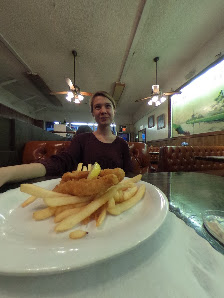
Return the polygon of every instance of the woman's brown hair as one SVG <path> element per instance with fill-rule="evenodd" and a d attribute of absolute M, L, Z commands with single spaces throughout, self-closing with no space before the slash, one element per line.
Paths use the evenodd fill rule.
<path fill-rule="evenodd" d="M 93 102 L 95 98 L 95 97 L 100 96 L 108 98 L 111 102 L 113 106 L 114 109 L 116 109 L 116 105 L 115 101 L 111 95 L 110 95 L 105 91 L 98 91 L 95 93 L 94 94 L 90 100 L 91 113 L 93 113 Z"/>

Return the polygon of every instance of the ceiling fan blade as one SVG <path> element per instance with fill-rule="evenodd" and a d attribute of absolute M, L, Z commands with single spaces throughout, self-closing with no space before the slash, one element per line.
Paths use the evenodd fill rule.
<path fill-rule="evenodd" d="M 62 91 L 60 92 L 50 92 L 51 95 L 60 94 L 67 94 L 69 92 L 67 91 Z"/>
<path fill-rule="evenodd" d="M 66 78 L 66 81 L 70 89 L 71 90 L 75 90 L 75 88 L 72 82 L 69 78 Z"/>
<path fill-rule="evenodd" d="M 86 96 L 92 96 L 94 94 L 92 93 L 86 92 L 82 91 L 84 92 L 80 92 L 81 95 Z"/>
<path fill-rule="evenodd" d="M 181 94 L 181 91 L 171 91 L 167 92 L 164 92 L 163 95 L 166 96 L 170 96 L 176 94 Z"/>
<path fill-rule="evenodd" d="M 147 97 L 140 99 L 135 100 L 135 102 L 139 102 L 152 98 L 152 96 L 148 96 L 150 97 Z"/>

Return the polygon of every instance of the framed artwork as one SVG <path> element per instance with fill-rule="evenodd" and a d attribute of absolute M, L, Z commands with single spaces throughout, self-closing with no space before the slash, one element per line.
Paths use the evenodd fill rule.
<path fill-rule="evenodd" d="M 154 122 L 154 115 L 153 115 L 149 117 L 148 118 L 148 128 L 150 128 L 154 127 L 155 123 Z"/>
<path fill-rule="evenodd" d="M 164 128 L 165 128 L 165 114 L 161 114 L 161 115 L 157 117 L 157 130 Z"/>
<path fill-rule="evenodd" d="M 139 131 L 138 132 L 138 142 L 141 142 L 146 143 L 146 129 L 146 128 Z"/>
<path fill-rule="evenodd" d="M 180 89 L 182 93 L 171 97 L 171 104 L 172 122 L 171 126 L 172 132 L 172 137 L 186 136 L 218 131 L 222 131 L 224 127 L 224 63 L 223 59 L 208 67 L 206 71 L 204 70 L 195 77 L 196 78 Z M 195 90 L 200 90 L 200 92 L 195 92 Z M 191 95 L 189 99 L 189 94 Z"/>

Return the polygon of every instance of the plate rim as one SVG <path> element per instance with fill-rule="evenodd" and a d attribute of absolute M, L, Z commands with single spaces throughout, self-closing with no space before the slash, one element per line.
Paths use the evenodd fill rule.
<path fill-rule="evenodd" d="M 165 203 L 162 209 L 163 214 L 162 218 L 158 224 L 150 234 L 146 235 L 136 243 L 128 248 L 124 248 L 117 252 L 97 259 L 93 258 L 90 262 L 85 263 L 75 266 L 74 264 L 69 266 L 69 267 L 64 264 L 60 265 L 56 267 L 44 269 L 27 269 L 23 268 L 23 270 L 19 269 L 18 271 L 11 269 L 7 271 L 2 269 L 0 264 L 0 275 L 15 276 L 34 276 L 49 275 L 63 273 L 71 271 L 75 271 L 92 265 L 97 264 L 106 260 L 109 260 L 133 249 L 142 244 L 146 240 L 152 236 L 162 225 L 166 218 L 169 210 L 169 202 L 165 194 L 157 187 L 150 183 L 141 180 L 137 184 L 143 184 L 148 185 L 153 188 L 156 192 L 161 194 L 162 198 Z M 60 180 L 60 178 L 55 178 L 57 179 L 52 179 L 34 183 L 33 184 L 40 186 L 44 183 L 51 181 L 56 182 Z M 2 196 L 8 192 L 19 191 L 19 188 L 15 188 L 7 191 L 1 194 Z M 1 250 L 0 255 L 1 257 Z"/>

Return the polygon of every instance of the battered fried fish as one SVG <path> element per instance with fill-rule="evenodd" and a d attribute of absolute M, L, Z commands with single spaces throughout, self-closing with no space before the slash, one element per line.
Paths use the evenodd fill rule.
<path fill-rule="evenodd" d="M 124 173 L 123 169 L 119 168 L 114 168 L 116 169 L 109 169 L 101 170 L 100 174 L 98 175 L 101 177 L 105 176 L 109 174 L 113 174 L 116 175 L 119 181 L 119 182 L 123 180 L 125 176 L 125 171 Z"/>
<path fill-rule="evenodd" d="M 63 175 L 61 180 L 65 182 L 71 180 L 77 180 L 85 178 L 87 178 L 87 177 L 89 173 L 89 171 L 74 171 L 72 172 L 68 172 Z"/>
<path fill-rule="evenodd" d="M 84 178 L 77 180 L 76 179 L 72 180 L 64 181 L 55 187 L 54 191 L 66 194 L 69 194 L 79 196 L 94 196 L 98 194 L 99 193 L 104 192 L 110 187 L 119 183 L 119 180 L 117 176 L 113 174 L 109 174 L 102 177 L 99 177 L 88 180 Z"/>

